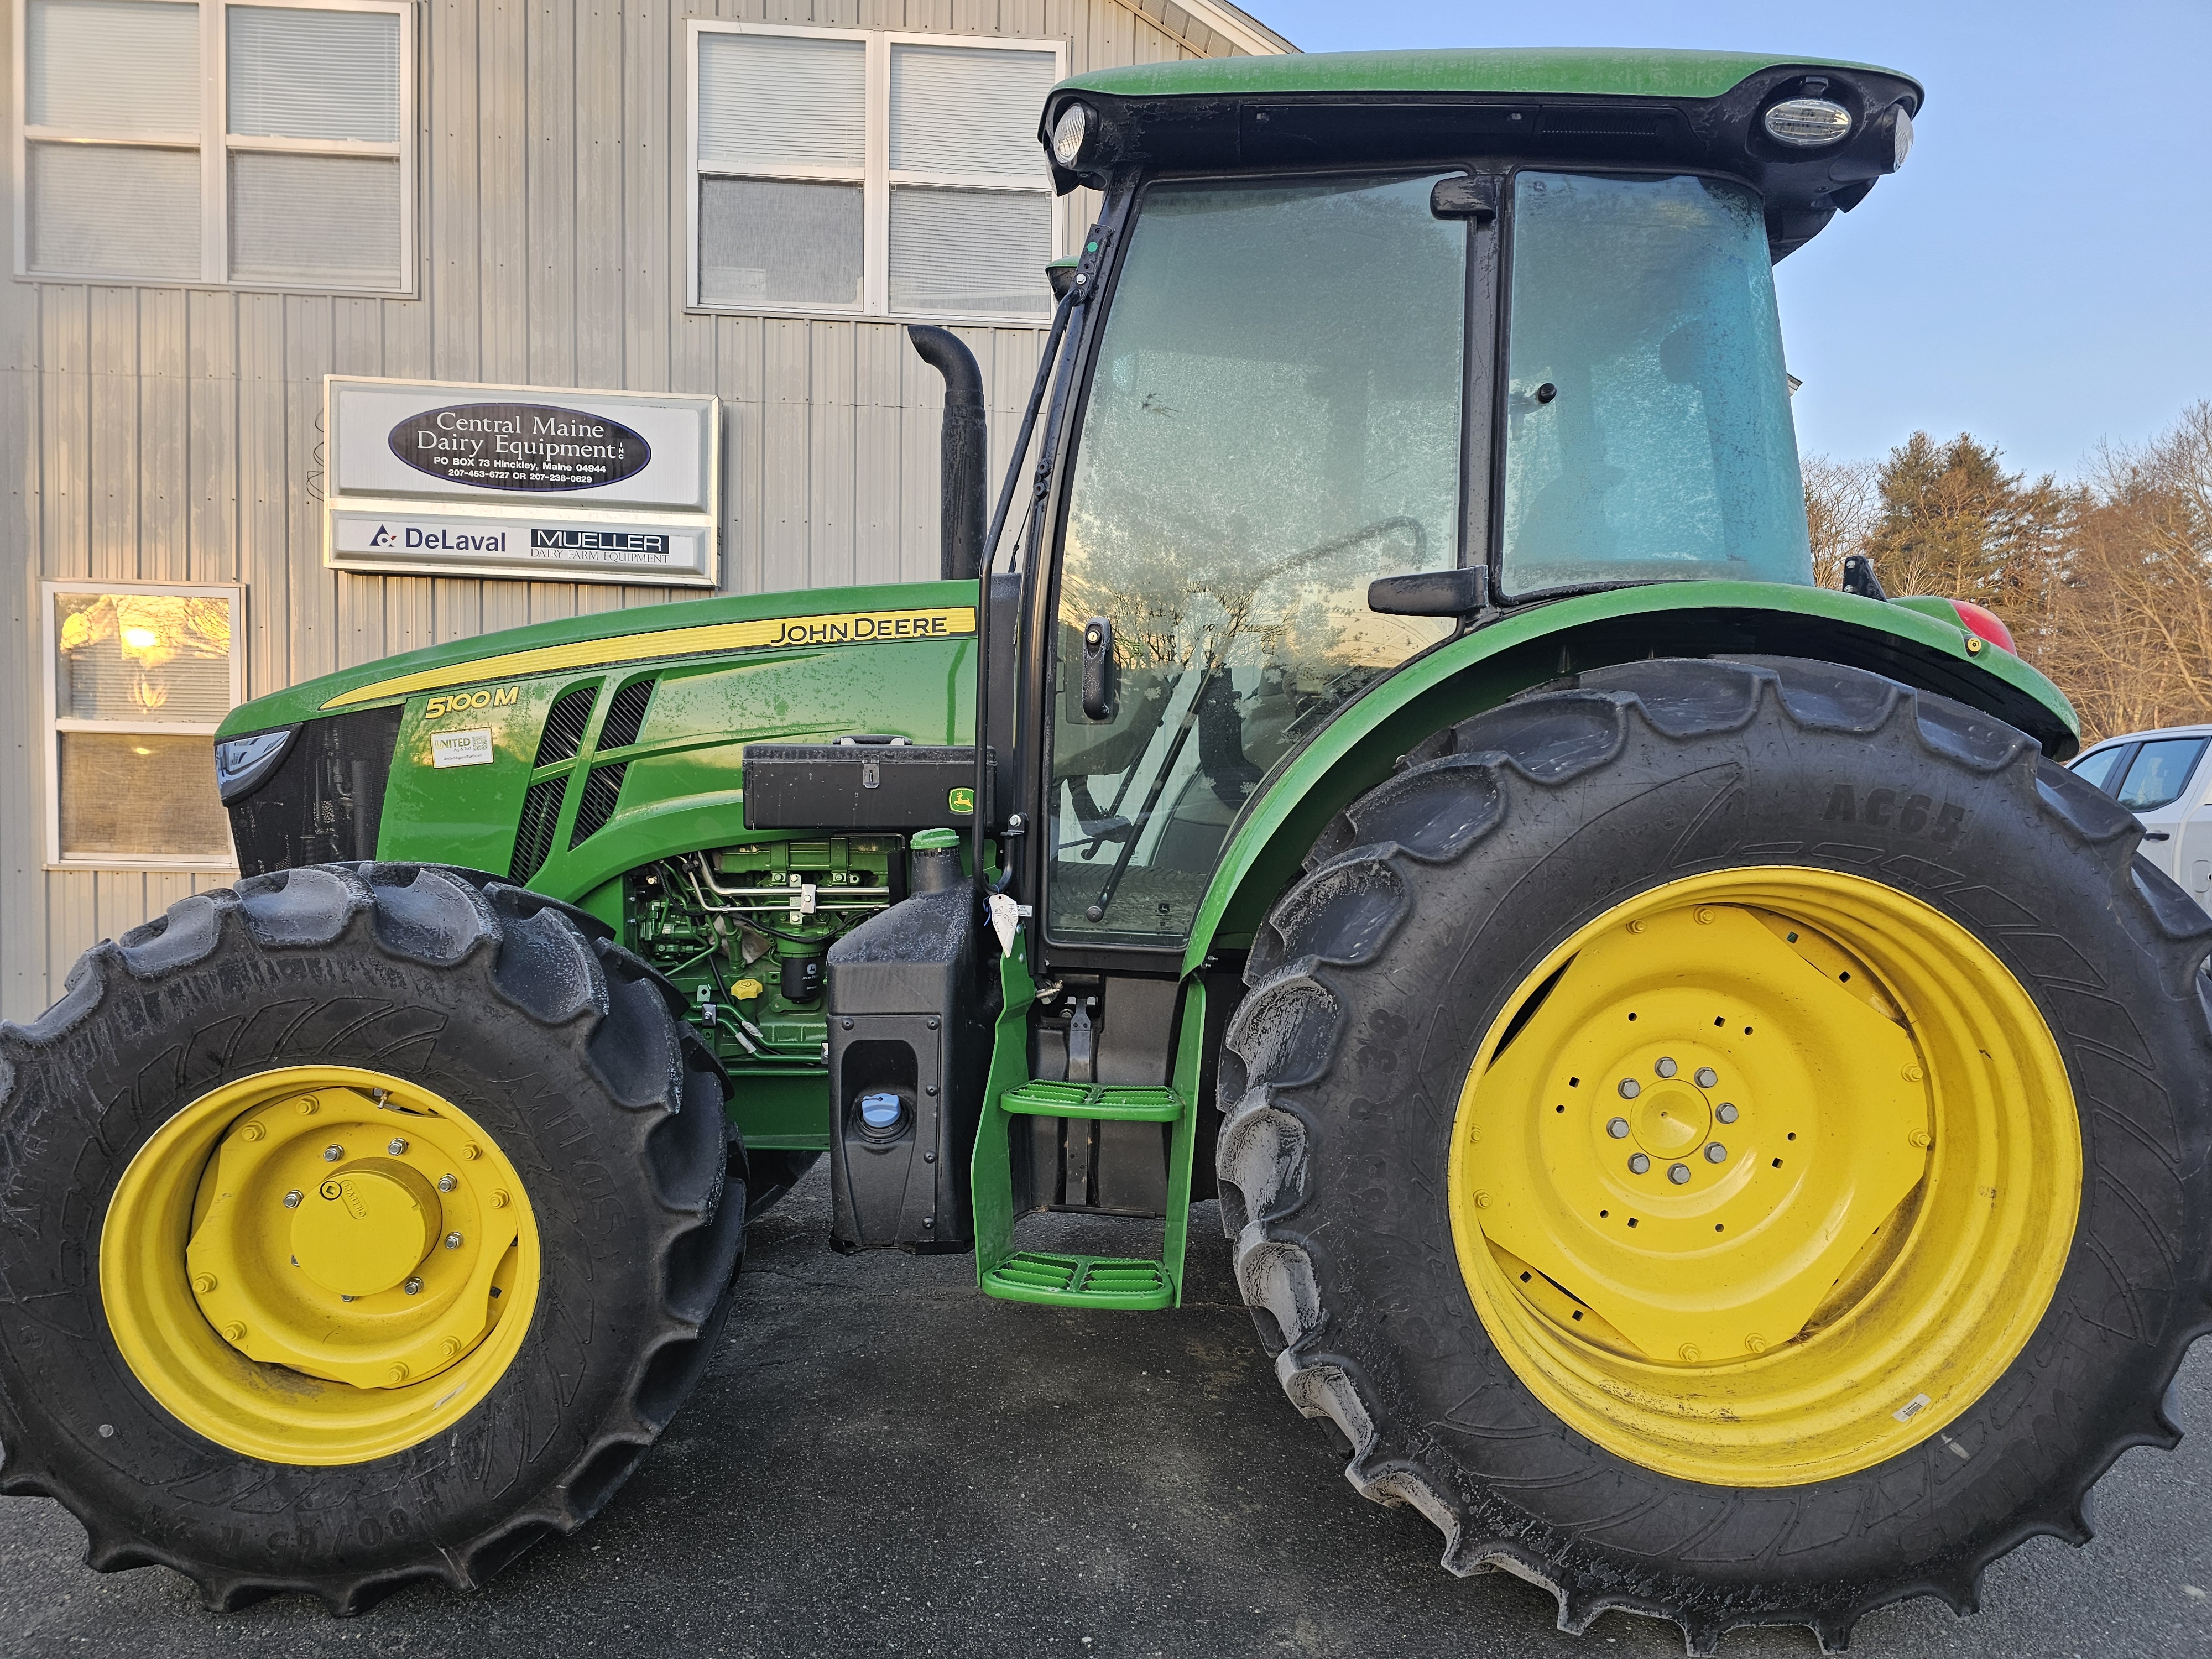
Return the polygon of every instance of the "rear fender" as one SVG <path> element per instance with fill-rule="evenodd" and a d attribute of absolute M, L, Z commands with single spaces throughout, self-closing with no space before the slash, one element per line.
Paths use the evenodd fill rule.
<path fill-rule="evenodd" d="M 1911 607 L 1822 589 L 1768 583 L 1695 581 L 1609 590 L 1534 606 L 1449 639 L 1370 689 L 1289 761 L 1243 810 L 1196 916 L 1182 965 L 1188 974 L 1218 949 L 1242 949 L 1335 811 L 1386 778 L 1401 756 L 1434 732 L 1561 676 L 1644 658 L 1728 654 L 1796 655 L 1865 669 L 1978 708 L 2029 733 L 2051 758 L 2065 760 L 2079 750 L 2078 724 L 2070 704 L 2053 684 L 2023 659 L 1980 641 L 1963 627 Z"/>

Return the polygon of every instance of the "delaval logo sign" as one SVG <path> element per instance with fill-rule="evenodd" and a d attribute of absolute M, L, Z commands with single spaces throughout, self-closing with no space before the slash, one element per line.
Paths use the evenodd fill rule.
<path fill-rule="evenodd" d="M 332 377 L 326 383 L 325 421 L 331 447 L 325 560 L 335 568 L 544 580 L 584 580 L 713 586 L 717 560 L 719 403 L 713 397 L 466 386 Z"/>

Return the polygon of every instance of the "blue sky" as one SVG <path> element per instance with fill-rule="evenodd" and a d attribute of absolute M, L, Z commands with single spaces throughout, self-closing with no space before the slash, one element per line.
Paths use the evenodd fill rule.
<path fill-rule="evenodd" d="M 1869 0 L 1833 8 L 1664 0 L 1566 0 L 1484 10 L 1441 0 L 1241 0 L 1247 9 L 1308 51 L 1465 45 L 1717 47 L 1875 62 L 1910 73 L 1929 90 L 1908 165 L 1778 270 L 1790 365 L 1806 384 L 1795 402 L 1802 447 L 1843 459 L 1880 455 L 1916 428 L 1993 440 L 2015 467 L 2071 475 L 2100 440 L 2140 443 L 2212 390 L 2212 9 L 2207 0 L 2020 0 L 2013 5 Z"/>

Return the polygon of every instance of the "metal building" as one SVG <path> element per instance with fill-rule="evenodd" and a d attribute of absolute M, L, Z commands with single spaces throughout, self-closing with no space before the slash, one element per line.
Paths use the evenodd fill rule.
<path fill-rule="evenodd" d="M 1042 337 L 1045 260 L 1071 249 L 1093 201 L 1052 198 L 1033 134 L 1043 89 L 1060 76 L 1121 64 L 1294 49 L 1224 0 L 737 0 L 696 8 L 635 0 L 13 0 L 7 99 L 13 280 L 0 287 L 8 372 L 0 421 L 9 500 L 1 527 L 0 1015 L 35 1017 L 81 950 L 235 873 L 212 784 L 209 733 L 232 702 L 344 665 L 526 622 L 699 594 L 589 563 L 498 576 L 434 553 L 392 567 L 332 568 L 326 500 L 329 377 L 399 380 L 455 405 L 527 386 L 540 404 L 568 389 L 708 395 L 713 584 L 744 592 L 925 576 L 936 565 L 938 381 L 905 343 L 908 319 L 955 326 L 983 364 L 1000 464 Z"/>

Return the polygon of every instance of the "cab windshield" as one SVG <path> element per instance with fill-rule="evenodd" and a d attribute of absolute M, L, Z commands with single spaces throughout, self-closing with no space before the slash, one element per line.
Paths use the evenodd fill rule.
<path fill-rule="evenodd" d="M 1697 176 L 1626 178 L 1522 171 L 1514 184 L 1504 480 L 1502 587 L 1508 595 L 1565 586 L 1708 577 L 1810 583 L 1810 551 L 1767 238 L 1759 198 L 1741 185 Z"/>

